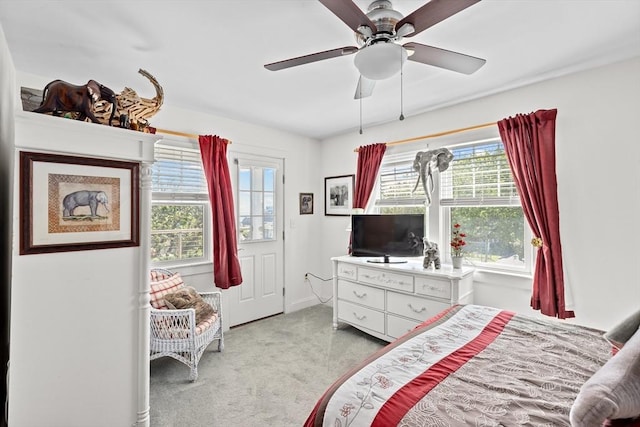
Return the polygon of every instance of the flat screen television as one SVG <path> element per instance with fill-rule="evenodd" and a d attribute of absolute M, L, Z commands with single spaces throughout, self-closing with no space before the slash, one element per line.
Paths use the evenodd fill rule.
<path fill-rule="evenodd" d="M 386 259 L 391 256 L 398 257 L 414 257 L 423 255 L 423 238 L 425 229 L 424 224 L 424 215 L 420 214 L 358 214 L 352 216 L 352 255 L 359 257 L 378 257 L 382 256 Z"/>

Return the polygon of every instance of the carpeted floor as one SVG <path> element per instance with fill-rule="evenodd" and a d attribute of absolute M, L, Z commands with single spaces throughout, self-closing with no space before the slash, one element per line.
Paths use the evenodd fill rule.
<path fill-rule="evenodd" d="M 343 326 L 335 332 L 332 327 L 332 307 L 319 305 L 289 314 L 276 316 L 233 328 L 225 334 L 225 350 L 218 354 L 216 341 L 205 352 L 199 364 L 199 379 L 195 382 L 188 381 L 189 368 L 169 357 L 151 361 L 150 398 L 152 427 L 198 427 L 202 426 L 225 427 L 298 427 L 302 425 L 322 393 L 345 371 L 370 354 L 382 347 L 385 343 L 348 326 Z"/>

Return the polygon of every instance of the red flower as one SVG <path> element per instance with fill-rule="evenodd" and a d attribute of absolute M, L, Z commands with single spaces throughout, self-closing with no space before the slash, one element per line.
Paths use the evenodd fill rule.
<path fill-rule="evenodd" d="M 458 222 L 453 225 L 452 235 L 452 239 L 450 243 L 452 250 L 452 256 L 462 256 L 462 247 L 466 245 L 466 243 L 463 238 L 466 237 L 466 234 L 460 231 L 461 226 Z"/>

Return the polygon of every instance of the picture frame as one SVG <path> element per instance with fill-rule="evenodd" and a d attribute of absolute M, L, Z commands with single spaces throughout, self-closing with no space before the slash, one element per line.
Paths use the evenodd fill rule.
<path fill-rule="evenodd" d="M 325 178 L 325 215 L 330 216 L 349 216 L 351 213 L 353 205 L 353 195 L 355 180 L 355 175 L 350 175 L 334 176 Z"/>
<path fill-rule="evenodd" d="M 20 185 L 19 192 L 20 214 L 20 255 L 140 246 L 139 199 L 139 185 L 140 167 L 138 163 L 121 161 L 21 151 L 20 156 Z"/>
<path fill-rule="evenodd" d="M 314 210 L 314 197 L 313 193 L 300 193 L 299 196 L 300 215 L 313 214 Z"/>

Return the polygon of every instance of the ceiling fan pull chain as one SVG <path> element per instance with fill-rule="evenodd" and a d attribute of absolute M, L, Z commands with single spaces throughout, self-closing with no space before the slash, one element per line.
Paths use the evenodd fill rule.
<path fill-rule="evenodd" d="M 359 93 L 359 100 L 360 118 L 360 125 L 359 134 L 363 134 L 362 123 L 362 76 L 359 81 L 358 87 Z"/>
<path fill-rule="evenodd" d="M 405 117 L 404 118 L 403 109 L 403 58 L 402 54 L 404 49 L 403 47 L 400 51 L 401 52 L 400 59 L 400 103 L 401 111 L 399 119 L 401 121 L 403 121 Z"/>

